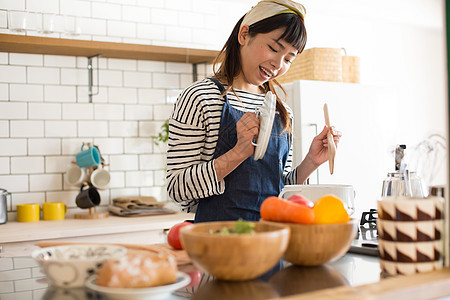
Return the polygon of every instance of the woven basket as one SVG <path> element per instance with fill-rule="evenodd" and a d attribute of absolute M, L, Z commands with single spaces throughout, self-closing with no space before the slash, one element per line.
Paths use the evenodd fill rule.
<path fill-rule="evenodd" d="M 359 82 L 359 58 L 350 56 L 342 55 L 342 49 L 345 53 L 345 49 L 337 48 L 312 48 L 303 51 L 293 62 L 288 72 L 277 79 L 278 82 L 283 83 L 291 82 L 297 80 L 313 80 L 347 82 Z"/>
<path fill-rule="evenodd" d="M 311 80 L 336 81 L 342 81 L 342 73 L 341 50 L 340 48 L 312 48 L 303 51 L 293 62 L 288 72 L 284 75 L 277 79 L 280 83 L 284 83 L 302 79 Z"/>
<path fill-rule="evenodd" d="M 344 55 L 346 56 L 342 56 L 342 76 L 343 82 L 355 83 L 359 83 L 360 81 L 360 58 L 355 56 L 348 56 Z"/>

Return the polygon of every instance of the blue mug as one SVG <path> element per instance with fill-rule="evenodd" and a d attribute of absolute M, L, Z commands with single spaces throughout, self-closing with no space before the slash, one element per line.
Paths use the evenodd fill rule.
<path fill-rule="evenodd" d="M 81 152 L 79 152 L 76 156 L 76 160 L 77 164 L 80 168 L 84 168 L 99 165 L 101 160 L 100 158 L 100 154 L 97 148 L 96 147 L 92 147 L 90 143 L 84 143 L 81 147 Z M 87 150 L 82 150 L 85 145 L 89 147 Z"/>

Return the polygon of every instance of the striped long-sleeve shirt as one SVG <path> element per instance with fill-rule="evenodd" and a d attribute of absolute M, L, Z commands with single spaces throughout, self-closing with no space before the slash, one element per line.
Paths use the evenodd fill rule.
<path fill-rule="evenodd" d="M 209 79 L 204 79 L 190 85 L 181 93 L 176 102 L 169 123 L 169 137 L 167 155 L 167 188 L 170 198 L 180 204 L 183 211 L 190 212 L 195 212 L 199 199 L 223 193 L 225 188 L 224 180 L 218 181 L 214 166 L 214 154 L 219 134 L 219 130 L 223 105 L 225 100 L 217 86 Z M 264 102 L 264 95 L 235 90 L 238 97 L 232 92 L 228 92 L 227 96 L 230 103 L 233 107 L 244 112 L 253 111 Z M 296 169 L 292 170 L 292 154 L 293 150 L 291 145 L 288 158 L 283 175 L 284 184 L 296 184 Z M 287 110 L 292 119 L 292 110 L 286 105 Z"/>

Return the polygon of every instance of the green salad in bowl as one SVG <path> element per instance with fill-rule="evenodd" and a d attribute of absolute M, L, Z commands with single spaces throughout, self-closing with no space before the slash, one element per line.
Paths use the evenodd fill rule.
<path fill-rule="evenodd" d="M 254 229 L 255 225 L 255 223 L 251 223 L 246 221 L 242 219 L 239 219 L 230 230 L 228 227 L 223 227 L 219 230 L 213 231 L 215 230 L 210 229 L 210 234 L 218 234 L 222 235 L 237 234 L 253 234 L 255 233 Z"/>

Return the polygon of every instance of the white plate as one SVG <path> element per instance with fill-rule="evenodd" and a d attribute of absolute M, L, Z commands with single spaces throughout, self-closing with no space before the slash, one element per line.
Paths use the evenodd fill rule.
<path fill-rule="evenodd" d="M 98 276 L 94 275 L 89 278 L 86 283 L 86 287 L 94 291 L 107 295 L 109 299 L 123 299 L 132 300 L 155 299 L 162 299 L 168 297 L 172 292 L 189 284 L 190 282 L 190 276 L 183 272 L 177 271 L 177 280 L 175 283 L 166 285 L 146 288 L 113 288 L 96 285 L 96 280 Z"/>
<path fill-rule="evenodd" d="M 259 133 L 256 144 L 253 144 L 256 146 L 254 156 L 254 160 L 262 159 L 266 151 L 272 130 L 275 113 L 276 107 L 276 98 L 274 94 L 270 91 L 265 95 L 265 100 L 259 111 L 261 116 L 260 127 Z"/>

